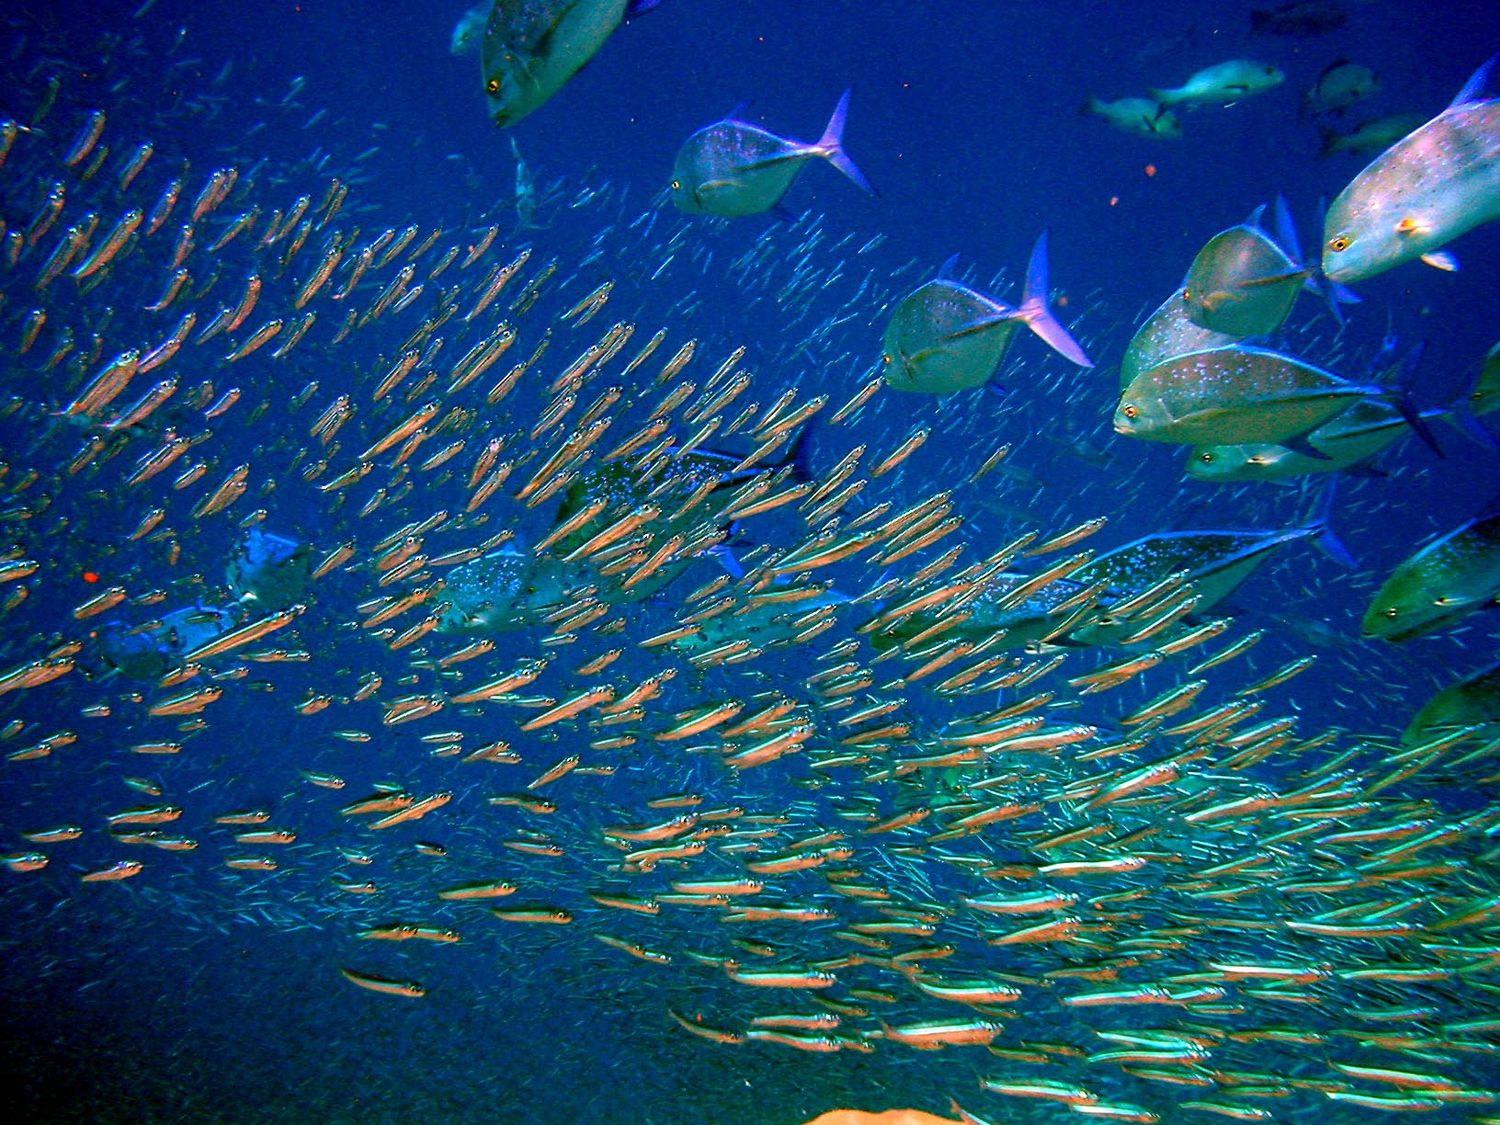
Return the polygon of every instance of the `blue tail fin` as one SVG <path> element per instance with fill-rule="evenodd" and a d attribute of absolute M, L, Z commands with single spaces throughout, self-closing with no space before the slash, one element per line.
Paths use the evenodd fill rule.
<path fill-rule="evenodd" d="M 1333 530 L 1331 524 L 1331 514 L 1338 478 L 1334 475 L 1320 494 L 1303 528 L 1314 536 L 1314 545 L 1327 556 L 1345 567 L 1354 568 L 1357 564 L 1355 559 Z"/>
<path fill-rule="evenodd" d="M 1028 266 L 1023 300 L 1020 309 L 1027 326 L 1057 352 L 1079 366 L 1092 369 L 1094 364 L 1064 326 L 1054 316 L 1048 304 L 1049 281 L 1048 277 L 1047 248 L 1048 234 L 1044 229 L 1035 244 Z"/>
<path fill-rule="evenodd" d="M 845 126 L 848 106 L 851 91 L 846 90 L 841 97 L 823 134 L 816 146 L 830 163 L 858 186 L 874 196 L 879 194 L 844 151 L 842 145 L 842 139 Z"/>

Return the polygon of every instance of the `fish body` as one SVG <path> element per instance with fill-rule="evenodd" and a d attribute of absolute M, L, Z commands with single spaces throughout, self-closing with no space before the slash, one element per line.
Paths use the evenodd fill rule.
<path fill-rule="evenodd" d="M 1413 746 L 1449 731 L 1468 726 L 1482 726 L 1500 721 L 1500 663 L 1496 663 L 1439 691 L 1414 716 L 1402 736 L 1402 745 Z"/>
<path fill-rule="evenodd" d="M 1332 281 L 1347 283 L 1368 279 L 1412 259 L 1431 254 L 1468 230 L 1500 217 L 1500 99 L 1480 96 L 1492 65 L 1488 62 L 1471 78 L 1454 102 L 1437 116 L 1400 139 L 1359 173 L 1335 199 L 1325 215 L 1321 272 Z"/>
<path fill-rule="evenodd" d="M 1390 445 L 1411 433 L 1410 425 L 1396 408 L 1380 400 L 1363 400 L 1308 434 L 1305 442 L 1321 454 L 1321 458 L 1272 443 L 1206 446 L 1192 450 L 1185 472 L 1193 479 L 1221 482 L 1285 480 L 1308 474 L 1338 472 L 1366 463 Z M 1428 411 L 1422 416 L 1436 418 L 1444 411 Z"/>
<path fill-rule="evenodd" d="M 1383 151 L 1423 124 L 1427 120 L 1418 114 L 1403 113 L 1390 115 L 1364 122 L 1345 134 L 1326 126 L 1320 128 L 1321 144 L 1317 157 L 1324 158 L 1340 153 L 1358 154 Z"/>
<path fill-rule="evenodd" d="M 1246 59 L 1235 59 L 1194 72 L 1180 88 L 1154 88 L 1149 91 L 1151 97 L 1163 106 L 1231 105 L 1248 96 L 1267 91 L 1280 85 L 1285 79 L 1284 73 L 1274 66 Z"/>
<path fill-rule="evenodd" d="M 1033 248 L 1022 305 L 1015 308 L 944 276 L 923 285 L 899 302 L 887 326 L 882 354 L 883 378 L 891 389 L 940 395 L 984 385 L 995 375 L 1017 330 L 1023 323 L 1067 359 L 1086 368 L 1093 365 L 1079 345 L 1053 315 L 1047 303 L 1047 237 L 1044 231 Z"/>
<path fill-rule="evenodd" d="M 482 71 L 490 115 L 498 126 L 514 125 L 554 96 L 597 52 L 626 17 L 653 8 L 658 0 L 494 0 L 485 24 L 481 46 Z"/>
<path fill-rule="evenodd" d="M 1340 114 L 1350 106 L 1379 92 L 1381 88 L 1379 76 L 1369 68 L 1339 58 L 1325 67 L 1313 85 L 1304 92 L 1303 109 L 1308 116 L 1318 117 L 1328 114 Z"/>
<path fill-rule="evenodd" d="M 1222 231 L 1203 245 L 1190 266 L 1181 293 L 1191 321 L 1199 327 L 1237 337 L 1266 334 L 1276 331 L 1287 317 L 1310 271 L 1283 249 L 1259 224 L 1260 208 L 1245 223 Z"/>
<path fill-rule="evenodd" d="M 1125 350 L 1120 366 L 1120 386 L 1122 390 L 1133 382 L 1143 372 L 1161 362 L 1193 352 L 1216 348 L 1236 342 L 1236 336 L 1202 327 L 1191 318 L 1183 289 L 1178 289 L 1152 313 L 1137 331 Z"/>
<path fill-rule="evenodd" d="M 451 604 L 441 617 L 436 630 L 448 634 L 495 633 L 524 628 L 537 622 L 542 611 L 562 603 L 565 593 L 564 585 L 547 581 L 552 575 L 536 573 L 531 555 L 508 546 L 452 568 L 447 576 L 443 598 Z"/>
<path fill-rule="evenodd" d="M 826 159 L 863 190 L 874 194 L 867 180 L 843 150 L 842 143 L 850 91 L 844 91 L 822 136 L 814 143 L 798 142 L 737 118 L 734 113 L 693 133 L 676 153 L 670 193 L 675 206 L 688 213 L 732 217 L 760 214 L 777 206 L 810 159 Z"/>
<path fill-rule="evenodd" d="M 1151 98 L 1129 97 L 1107 102 L 1090 93 L 1080 113 L 1099 117 L 1118 129 L 1139 136 L 1162 139 L 1180 139 L 1183 132 L 1181 122 L 1171 110 Z"/>
<path fill-rule="evenodd" d="M 1500 514 L 1492 514 L 1472 520 L 1428 543 L 1396 567 L 1375 596 L 1362 621 L 1363 635 L 1399 642 L 1435 630 L 1455 618 L 1495 600 L 1500 593 Z"/>
<path fill-rule="evenodd" d="M 1171 358 L 1143 372 L 1124 390 L 1114 419 L 1116 432 L 1144 440 L 1200 445 L 1284 442 L 1307 433 L 1361 399 L 1384 394 L 1383 388 L 1355 383 L 1288 355 L 1241 345 L 1231 345 Z"/>

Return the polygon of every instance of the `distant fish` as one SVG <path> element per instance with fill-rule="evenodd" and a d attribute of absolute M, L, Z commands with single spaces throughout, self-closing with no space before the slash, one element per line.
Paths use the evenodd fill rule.
<path fill-rule="evenodd" d="M 843 150 L 842 143 L 850 92 L 844 91 L 822 136 L 812 144 L 795 141 L 739 119 L 733 114 L 692 134 L 677 152 L 670 189 L 675 206 L 688 213 L 735 217 L 759 214 L 775 208 L 810 159 L 825 159 L 863 190 L 875 194 L 867 180 Z"/>
<path fill-rule="evenodd" d="M 1321 146 L 1317 157 L 1324 158 L 1341 153 L 1357 154 L 1384 150 L 1423 124 L 1425 119 L 1419 114 L 1404 113 L 1390 115 L 1364 122 L 1345 134 L 1326 126 L 1320 127 Z"/>
<path fill-rule="evenodd" d="M 1171 110 L 1149 98 L 1130 97 L 1108 102 L 1103 101 L 1091 93 L 1080 110 L 1081 114 L 1099 117 L 1121 131 L 1145 137 L 1164 139 L 1180 139 L 1183 131 L 1180 121 Z"/>
<path fill-rule="evenodd" d="M 1036 243 L 1029 262 L 1023 299 L 1019 307 L 1012 307 L 947 277 L 955 259 L 950 259 L 938 278 L 918 288 L 898 304 L 886 329 L 882 360 L 885 381 L 892 389 L 932 394 L 946 394 L 983 385 L 993 377 L 1004 357 L 1016 331 L 1023 323 L 1068 360 L 1086 368 L 1093 364 L 1048 307 L 1047 232 L 1043 232 Z"/>
<path fill-rule="evenodd" d="M 1304 92 L 1302 106 L 1306 116 L 1318 117 L 1330 114 L 1340 114 L 1349 107 L 1378 93 L 1382 87 L 1379 76 L 1369 68 L 1340 58 L 1326 66 L 1313 84 Z"/>
<path fill-rule="evenodd" d="M 1151 97 L 1165 107 L 1181 105 L 1231 105 L 1249 96 L 1267 91 L 1280 85 L 1285 79 L 1284 73 L 1275 66 L 1245 59 L 1236 59 L 1209 67 L 1194 73 L 1182 86 L 1174 88 L 1154 88 L 1149 91 Z"/>
<path fill-rule="evenodd" d="M 595 54 L 626 17 L 638 15 L 656 6 L 661 0 L 494 0 L 484 31 L 481 52 L 483 81 L 492 119 L 500 126 L 513 125 L 545 103 Z"/>
<path fill-rule="evenodd" d="M 1442 246 L 1473 228 L 1500 216 L 1500 99 L 1482 97 L 1494 61 L 1493 57 L 1476 71 L 1448 108 L 1392 146 L 1356 176 L 1334 201 L 1325 216 L 1322 265 L 1323 275 L 1342 284 L 1370 278 L 1417 257 L 1452 269 L 1451 259 L 1432 257 Z"/>
<path fill-rule="evenodd" d="M 1292 0 L 1269 9 L 1255 9 L 1250 12 L 1251 33 L 1303 37 L 1322 35 L 1344 27 L 1349 17 L 1343 5 L 1334 0 Z"/>

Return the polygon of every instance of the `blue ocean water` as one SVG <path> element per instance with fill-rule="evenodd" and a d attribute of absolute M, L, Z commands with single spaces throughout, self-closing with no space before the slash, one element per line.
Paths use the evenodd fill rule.
<path fill-rule="evenodd" d="M 966 1045 L 925 1052 L 880 1039 L 880 1025 L 974 1014 L 915 1001 L 901 968 L 851 967 L 857 988 L 891 990 L 837 1053 L 704 1041 L 674 1025 L 667 1008 L 714 1028 L 810 1004 L 737 986 L 690 954 L 800 965 L 867 949 L 813 927 L 735 925 L 713 908 L 607 911 L 585 892 L 639 885 L 666 894 L 665 877 L 626 878 L 601 827 L 662 818 L 644 800 L 689 790 L 720 806 L 858 837 L 854 868 L 918 914 L 996 889 L 922 850 L 922 836 L 859 837 L 860 810 L 890 813 L 936 798 L 798 764 L 737 773 L 649 736 L 702 702 L 818 695 L 806 682 L 858 615 L 811 644 L 705 672 L 636 642 L 670 626 L 717 569 L 704 561 L 650 600 L 625 606 L 626 638 L 585 633 L 574 651 L 541 643 L 551 625 L 508 633 L 459 681 L 434 665 L 465 638 L 434 636 L 395 652 L 371 638 L 359 606 L 390 593 L 369 566 L 382 536 L 463 504 L 478 435 L 506 433 L 511 457 L 555 440 L 529 436 L 565 364 L 617 320 L 637 325 L 627 357 L 660 328 L 668 339 L 645 372 L 693 337 L 697 386 L 739 345 L 763 410 L 784 391 L 828 395 L 827 417 L 876 374 L 889 307 L 956 253 L 967 281 L 1018 302 L 1027 252 L 1048 229 L 1054 304 L 1098 365 L 1079 371 L 1029 336 L 1016 340 L 996 394 L 879 397 L 849 424 L 815 426 L 808 450 L 815 479 L 861 442 L 870 466 L 919 428 L 928 442 L 845 515 L 951 490 L 973 562 L 1030 528 L 1050 535 L 1102 514 L 1099 551 L 1158 531 L 1292 527 L 1305 520 L 1317 488 L 1184 482 L 1182 448 L 1131 441 L 1111 430 L 1122 351 L 1208 238 L 1284 193 L 1308 248 L 1319 245 L 1318 210 L 1370 157 L 1318 157 L 1319 125 L 1299 109 L 1304 91 L 1341 58 L 1378 72 L 1380 92 L 1321 124 L 1339 130 L 1397 111 L 1434 116 L 1500 43 L 1500 18 L 1484 6 L 1333 2 L 1346 24 L 1320 35 L 1251 35 L 1250 5 L 671 1 L 625 25 L 554 99 L 506 132 L 486 120 L 478 59 L 448 47 L 462 5 L 157 3 L 12 5 L 3 15 L 1 116 L 28 123 L 57 79 L 56 103 L 0 168 L 0 219 L 25 233 L 56 180 L 107 228 L 181 175 L 184 211 L 212 169 L 238 168 L 237 194 L 201 224 L 188 266 L 198 286 L 222 271 L 196 330 L 257 271 L 266 303 L 245 326 L 284 314 L 316 248 L 250 252 L 251 233 L 210 251 L 234 214 L 320 203 L 333 176 L 350 187 L 338 224 L 352 245 L 413 223 L 466 253 L 492 224 L 499 237 L 482 266 L 427 282 L 423 302 L 332 339 L 344 311 L 326 303 L 315 332 L 279 363 L 268 350 L 230 363 L 227 337 L 172 361 L 182 386 L 242 387 L 244 400 L 219 420 L 173 415 L 182 434 L 214 433 L 201 481 L 136 489 L 119 481 L 160 436 L 104 435 L 98 467 L 68 471 L 91 433 L 56 418 L 102 361 L 167 335 L 178 311 L 145 316 L 169 273 L 170 246 L 153 245 L 152 270 L 37 288 L 35 248 L 4 274 L 6 539 L 44 564 L 6 615 L 5 673 L 78 640 L 79 668 L 53 683 L 0 695 L 7 745 L 18 750 L 62 730 L 77 739 L 0 768 L 0 819 L 7 852 L 46 851 L 45 870 L 0 873 L 6 1054 L 18 1121 L 408 1121 L 798 1124 L 838 1105 L 948 1112 L 950 1096 L 986 1121 L 1075 1121 L 1067 1104 L 979 1093 L 986 1074 L 1084 1082 L 1163 1121 L 1213 1120 L 1180 1104 L 1209 1093 L 1077 1061 L 1101 1028 L 1247 1024 L 1231 1013 L 1092 1019 L 1090 1009 L 1026 1002 L 994 1046 L 1055 1059 L 1032 1065 Z M 1223 683 L 1224 695 L 1308 652 L 1320 659 L 1256 718 L 1295 714 L 1300 735 L 1393 740 L 1432 692 L 1496 659 L 1493 609 L 1399 646 L 1360 639 L 1359 619 L 1385 575 L 1427 538 L 1473 517 L 1500 491 L 1497 453 L 1440 426 L 1441 457 L 1410 439 L 1338 486 L 1331 522 L 1358 562 L 1348 570 L 1301 544 L 1286 548 L 1214 612 L 1267 635 Z M 131 627 L 198 599 L 217 605 L 250 509 L 319 557 L 355 538 L 358 562 L 317 582 L 290 634 L 306 659 L 210 667 L 224 694 L 186 734 L 145 708 L 180 689 L 109 676 L 75 607 L 107 586 L 167 593 L 103 617 Z M 364 402 L 450 284 L 455 314 L 442 372 L 478 338 L 459 329 L 486 270 L 532 248 L 518 287 L 557 262 L 535 310 L 513 311 L 523 338 L 484 382 L 549 338 L 543 372 L 478 420 L 456 473 L 380 471 L 339 496 L 319 489 L 418 403 Z M 1491 224 L 1455 241 L 1456 273 L 1412 262 L 1359 285 L 1343 329 L 1308 295 L 1275 343 L 1344 374 L 1360 374 L 1388 336 L 1425 347 L 1413 393 L 1424 408 L 1465 395 L 1500 326 L 1500 229 Z M 1493 1016 L 1493 919 L 1457 933 L 1477 949 L 1466 977 L 1370 992 L 1368 1003 L 1431 1010 L 1361 1025 L 1433 1036 L 1402 1054 L 1348 1036 L 1350 997 L 1329 987 L 1322 1006 L 1272 1005 L 1260 1023 L 1311 1028 L 1322 1044 L 1301 1056 L 1254 1043 L 1224 1048 L 1218 1088 L 1329 1075 L 1325 1060 L 1422 1070 L 1434 1055 L 1468 1088 L 1495 1089 L 1494 1029 L 1461 1037 L 1447 1025 Z M 809 167 L 784 201 L 792 216 L 689 221 L 663 195 L 681 141 L 727 112 L 811 142 L 844 89 L 853 89 L 845 147 L 880 193 L 869 198 L 828 167 Z M 416 724 L 383 725 L 378 704 L 406 693 L 458 693 L 540 654 L 555 661 L 535 691 L 558 699 L 605 678 L 623 689 L 666 666 L 683 667 L 624 755 L 587 746 L 611 728 L 519 731 L 526 712 L 453 706 Z M 1349 798 L 1375 817 L 1463 825 L 1466 838 L 1426 852 L 1471 866 L 1356 893 L 1372 913 L 1406 892 L 1448 909 L 1495 895 L 1492 758 Z M 1123 98 L 1241 56 L 1281 67 L 1285 84 L 1230 106 L 1181 109 L 1182 139 L 1137 138 L 1078 111 L 1089 94 Z M 1056 965 L 1089 966 L 1113 941 L 1170 942 L 1170 926 L 1197 927 L 1198 953 L 1153 952 L 1123 978 L 1134 984 L 1217 960 L 1329 956 L 1326 950 L 1226 928 L 1176 902 L 1057 951 Z M 200 847 L 179 853 L 120 844 L 104 818 L 155 799 L 121 782 L 152 779 Z M 337 813 L 382 782 L 456 796 L 444 810 L 381 837 Z M 1228 847 L 1293 862 L 1255 821 L 1209 840 L 1162 812 L 1159 863 L 1207 864 Z M 298 836 L 270 872 L 227 870 L 235 846 L 215 816 L 257 807 Z M 569 910 L 572 925 L 505 923 L 434 896 L 439 888 L 500 876 L 521 884 L 509 904 Z M 551 529 L 551 509 L 500 497 L 487 525 L 429 537 L 429 553 L 468 547 L 508 525 L 528 548 Z M 1046 956 L 987 947 L 959 923 L 950 975 L 1040 977 Z M 1340 969 L 1402 961 L 1447 969 L 1436 928 L 1421 937 L 1334 945 Z M 929 739 L 955 716 L 1017 702 L 1027 690 L 956 703 L 913 682 L 901 717 Z M 1371 1112 L 1304 1087 L 1254 1102 L 1282 1120 L 1368 1121 Z M 535 791 L 558 806 L 540 815 L 489 804 L 571 752 L 613 775 L 569 776 Z M 94 184 L 60 163 L 73 135 L 100 108 L 112 151 Z M 808 530 L 786 509 L 744 528 L 741 555 L 796 546 Z M 524 765 L 462 764 L 419 736 L 461 730 L 465 750 L 507 739 Z M 188 506 L 243 463 L 252 489 L 226 516 L 195 518 Z M 930 561 L 932 551 L 888 568 L 865 562 L 827 572 L 850 597 Z M 460 929 L 461 943 L 361 941 L 359 931 L 394 921 Z M 103 353 L 81 373 L 42 364 L 62 324 Z M 534 230 L 516 227 L 514 141 L 542 192 Z M 343 393 L 361 401 L 339 452 L 309 427 Z M 135 193 L 97 191 L 142 140 L 156 146 Z M 981 853 L 993 864 L 1045 863 L 1016 836 L 988 830 Z M 423 984 L 420 1000 L 355 989 L 339 969 Z M 617 287 L 586 329 L 562 316 L 600 281 Z M 128 857 L 147 863 L 134 879 L 82 885 L 79 875 Z M 1085 699 L 1073 713 L 1113 735 L 1124 704 Z M 1317 757 L 1245 774 L 1279 793 Z M 81 840 L 40 847 L 19 835 L 66 823 L 85 827 Z M 739 869 L 727 851 L 671 877 L 729 877 Z M 534 831 L 564 846 L 555 858 L 503 850 Z M 176 538 L 130 537 L 158 501 Z M 1295 901 L 1309 919 L 1352 901 L 1332 890 Z M 1494 1109 L 1452 1100 L 1427 1120 L 1479 1120 Z M 599 943 L 599 933 L 671 955 L 662 966 Z M 33 351 L 16 344 L 34 306 L 51 320 Z M 627 651 L 605 675 L 569 671 L 618 644 Z M 778 899 L 840 904 L 797 876 Z M 1127 875 L 1088 886 L 1089 896 L 1160 885 Z M 626 397 L 641 411 L 669 390 L 643 380 Z M 1188 676 L 1127 688 L 1132 708 Z M 181 754 L 150 757 L 128 747 L 181 737 Z M 979 483 L 968 477 L 1003 442 L 1012 453 Z M 1067 675 L 1123 655 L 1070 652 Z M 1378 751 L 1357 759 L 1361 784 L 1384 775 Z M 351 701 L 368 673 L 386 683 L 375 701 Z M 1057 789 L 1078 775 L 1046 766 L 1035 785 Z M 1352 863 L 1296 853 L 1332 879 Z M 381 890 L 369 899 L 333 887 L 369 877 Z M 346 778 L 341 793 L 308 783 L 307 771 Z M 870 663 L 878 685 L 913 665 Z M 342 861 L 339 847 L 370 850 L 369 868 Z M 389 507 L 357 516 L 378 483 Z M 1152 825 L 1147 805 L 1118 834 Z M 771 959 L 731 943 L 770 942 Z M 617 421 L 609 445 L 642 422 Z"/>

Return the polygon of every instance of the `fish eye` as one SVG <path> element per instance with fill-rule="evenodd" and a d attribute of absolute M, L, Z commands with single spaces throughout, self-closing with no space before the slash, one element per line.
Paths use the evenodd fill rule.
<path fill-rule="evenodd" d="M 1122 408 L 1122 413 L 1128 418 L 1134 419 L 1137 414 L 1137 409 L 1132 405 L 1127 405 Z"/>
<path fill-rule="evenodd" d="M 1191 290 L 1184 288 L 1182 292 L 1182 299 L 1186 302 L 1191 302 Z"/>
<path fill-rule="evenodd" d="M 677 191 L 681 190 L 681 182 L 675 179 L 671 181 L 670 187 L 672 191 Z"/>
<path fill-rule="evenodd" d="M 1341 234 L 1330 240 L 1328 245 L 1330 250 L 1336 253 L 1340 253 L 1347 249 L 1350 244 L 1350 239 L 1345 235 Z"/>
<path fill-rule="evenodd" d="M 881 359 L 882 364 L 888 366 L 893 362 L 892 356 L 888 353 L 883 353 Z"/>
<path fill-rule="evenodd" d="M 485 82 L 485 89 L 488 94 L 493 96 L 499 94 L 500 85 L 499 80 L 492 77 Z"/>
<path fill-rule="evenodd" d="M 1390 619 L 1395 619 L 1398 614 L 1398 609 L 1394 606 L 1386 608 L 1383 612 L 1384 616 Z"/>
<path fill-rule="evenodd" d="M 1209 452 L 1205 452 L 1199 455 L 1202 463 L 1207 464 L 1211 464 L 1213 461 L 1213 454 Z"/>

